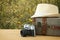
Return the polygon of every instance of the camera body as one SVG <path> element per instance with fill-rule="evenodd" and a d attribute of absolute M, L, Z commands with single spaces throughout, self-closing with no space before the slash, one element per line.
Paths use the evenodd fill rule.
<path fill-rule="evenodd" d="M 35 26 L 34 25 L 26 24 L 25 23 L 24 27 L 20 32 L 21 36 L 25 37 L 26 36 L 35 36 Z"/>

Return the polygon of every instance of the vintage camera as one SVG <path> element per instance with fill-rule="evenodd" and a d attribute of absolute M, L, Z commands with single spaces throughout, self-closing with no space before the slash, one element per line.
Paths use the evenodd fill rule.
<path fill-rule="evenodd" d="M 28 36 L 35 36 L 35 26 L 34 25 L 26 24 L 25 23 L 24 27 L 20 32 L 21 36 L 25 37 Z"/>

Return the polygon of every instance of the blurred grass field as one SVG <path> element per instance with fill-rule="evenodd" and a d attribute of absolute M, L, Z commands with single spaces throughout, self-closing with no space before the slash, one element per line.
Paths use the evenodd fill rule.
<path fill-rule="evenodd" d="M 0 1 L 0 29 L 21 29 L 19 28 L 24 27 L 22 26 L 26 23 L 31 23 L 32 20 L 31 17 L 35 12 L 38 4 L 45 3 L 49 4 L 53 4 L 57 6 L 58 6 L 59 10 L 60 13 L 60 0 L 3 0 L 5 1 L 1 0 Z"/>

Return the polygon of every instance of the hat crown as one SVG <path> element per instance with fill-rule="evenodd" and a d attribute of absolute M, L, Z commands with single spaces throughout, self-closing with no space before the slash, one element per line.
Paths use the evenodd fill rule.
<path fill-rule="evenodd" d="M 44 16 L 54 14 L 58 14 L 59 13 L 58 8 L 57 6 L 50 4 L 38 4 L 34 15 L 32 17 Z"/>

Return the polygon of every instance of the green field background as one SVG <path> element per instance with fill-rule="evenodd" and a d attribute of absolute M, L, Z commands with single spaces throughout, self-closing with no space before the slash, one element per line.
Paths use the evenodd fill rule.
<path fill-rule="evenodd" d="M 40 3 L 48 3 L 48 4 L 54 4 L 54 5 L 57 5 L 59 7 L 59 10 L 60 10 L 60 0 L 0 0 L 0 29 L 19 29 L 23 27 L 24 24 L 26 23 L 33 23 L 31 22 L 32 19 L 30 17 L 35 13 L 35 10 L 36 10 L 37 4 L 40 4 Z M 59 12 L 60 12 L 60 11 Z"/>

